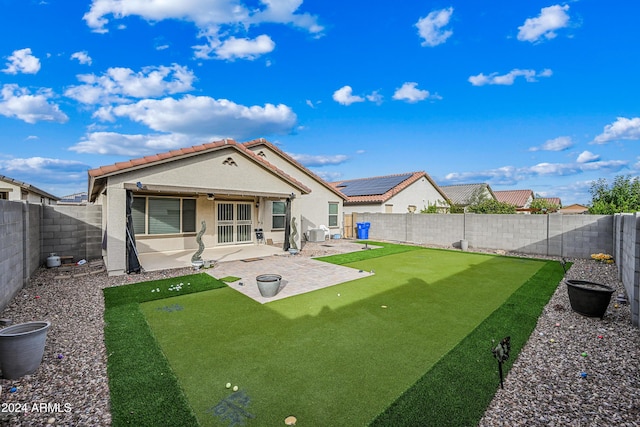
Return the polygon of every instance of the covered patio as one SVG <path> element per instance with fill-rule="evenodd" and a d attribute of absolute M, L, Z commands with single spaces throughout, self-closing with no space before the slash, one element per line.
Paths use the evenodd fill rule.
<path fill-rule="evenodd" d="M 287 254 L 282 248 L 264 244 L 261 245 L 250 244 L 246 245 L 234 245 L 205 248 L 201 256 L 202 260 L 209 261 L 220 262 L 242 260 L 257 258 L 268 257 Z M 191 257 L 195 252 L 194 248 L 189 250 L 161 251 L 144 253 L 140 253 L 138 257 L 143 270 L 148 271 L 155 271 L 167 269 L 191 267 Z"/>

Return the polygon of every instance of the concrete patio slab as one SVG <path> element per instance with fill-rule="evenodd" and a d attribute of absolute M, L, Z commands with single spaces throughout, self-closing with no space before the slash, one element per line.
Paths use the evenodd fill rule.
<path fill-rule="evenodd" d="M 220 262 L 245 259 L 259 257 L 267 257 L 279 254 L 285 254 L 282 248 L 266 245 L 244 245 L 224 246 L 213 248 L 206 248 L 201 255 L 201 259 Z M 191 258 L 196 251 L 192 249 L 190 250 L 168 251 L 163 252 L 145 253 L 139 255 L 139 260 L 142 267 L 145 271 L 155 271 L 174 268 L 191 267 Z"/>
<path fill-rule="evenodd" d="M 250 261 L 232 261 L 219 263 L 212 269 L 204 270 L 218 280 L 229 276 L 240 277 L 238 281 L 227 283 L 230 287 L 262 304 L 357 279 L 369 276 L 373 273 L 361 271 L 351 268 L 328 263 L 301 256 L 284 256 L 266 257 Z M 262 274 L 277 274 L 283 276 L 279 292 L 274 297 L 268 298 L 262 297 L 257 286 L 256 277 Z"/>

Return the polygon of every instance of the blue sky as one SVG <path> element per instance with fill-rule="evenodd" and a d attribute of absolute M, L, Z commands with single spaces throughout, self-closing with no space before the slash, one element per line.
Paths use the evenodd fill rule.
<path fill-rule="evenodd" d="M 640 3 L 629 1 L 461 1 L 205 0 L 176 1 L 148 0 L 39 1 L 25 0 L 0 0 L 0 170 L 0 174 L 21 180 L 59 196 L 87 190 L 87 169 L 115 162 L 228 137 L 241 141 L 264 137 L 329 181 L 425 170 L 440 185 L 487 182 L 495 190 L 530 189 L 541 196 L 561 197 L 564 205 L 590 202 L 589 183 L 601 177 L 610 181 L 617 175 L 637 176 L 640 169 L 640 94 L 639 27 Z"/>

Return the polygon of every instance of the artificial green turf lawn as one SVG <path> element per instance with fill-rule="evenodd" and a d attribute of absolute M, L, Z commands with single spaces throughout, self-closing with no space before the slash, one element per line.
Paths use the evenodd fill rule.
<path fill-rule="evenodd" d="M 222 289 L 141 304 L 141 309 L 181 386 L 201 426 L 230 424 L 215 415 L 215 407 L 227 397 L 246 397 L 246 426 L 281 425 L 286 416 L 295 415 L 305 425 L 367 425 L 417 382 L 448 352 L 473 331 L 546 263 L 542 261 L 418 248 L 410 251 L 349 263 L 350 267 L 377 272 L 373 276 L 262 305 L 229 288 Z M 476 359 L 488 370 L 496 369 L 494 360 L 478 355 Z M 510 325 L 506 324 L 490 338 L 499 339 L 510 333 Z M 227 382 L 240 386 L 240 395 L 235 395 L 224 387 Z M 490 353 L 491 342 L 487 342 L 473 351 Z M 169 304 L 178 304 L 185 309 L 178 311 L 165 310 Z"/>
<path fill-rule="evenodd" d="M 164 425 L 177 426 L 197 425 L 197 421 L 170 368 L 139 309 L 139 302 L 161 299 L 167 303 L 169 296 L 213 289 L 227 286 L 209 275 L 202 273 L 176 278 L 152 281 L 103 289 L 105 301 L 105 343 L 108 355 L 108 371 L 111 405 L 112 425 L 152 426 Z M 182 283 L 181 290 L 176 290 L 176 285 Z M 161 292 L 151 292 L 159 288 Z"/>

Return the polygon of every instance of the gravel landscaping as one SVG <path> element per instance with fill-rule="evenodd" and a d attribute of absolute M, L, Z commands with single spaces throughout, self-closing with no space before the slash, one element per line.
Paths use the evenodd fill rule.
<path fill-rule="evenodd" d="M 571 260 L 575 262 L 566 278 L 594 281 L 617 288 L 604 319 L 583 317 L 571 311 L 565 285 L 561 284 L 544 310 L 536 328 L 504 382 L 504 389 L 498 391 L 479 426 L 640 426 L 640 329 L 631 326 L 629 305 L 624 304 L 614 307 L 615 296 L 623 291 L 615 266 L 588 260 Z M 16 380 L 0 380 L 3 410 L 0 414 L 0 425 L 23 426 L 61 425 L 68 426 L 110 426 L 109 393 L 106 369 L 107 356 L 103 340 L 103 288 L 193 273 L 193 268 L 188 268 L 113 277 L 109 277 L 94 263 L 74 268 L 64 279 L 57 269 L 40 269 L 3 312 L 0 317 L 11 320 L 13 324 L 36 320 L 49 320 L 52 324 L 47 336 L 44 358 L 40 367 L 35 373 Z M 302 257 L 335 254 L 340 249 L 308 243 L 301 252 Z M 20 406 L 20 412 L 6 412 L 16 408 Z"/>

